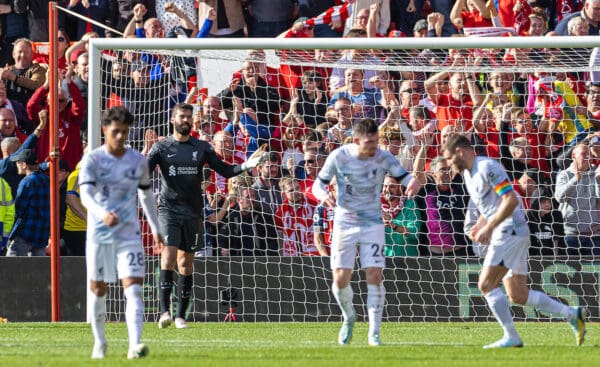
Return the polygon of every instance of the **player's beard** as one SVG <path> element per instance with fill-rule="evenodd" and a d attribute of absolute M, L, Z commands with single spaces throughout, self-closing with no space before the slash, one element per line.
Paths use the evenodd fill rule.
<path fill-rule="evenodd" d="M 185 136 L 190 135 L 191 131 L 191 124 L 185 123 L 181 123 L 183 124 L 176 124 L 175 127 L 176 132 L 180 134 Z"/>

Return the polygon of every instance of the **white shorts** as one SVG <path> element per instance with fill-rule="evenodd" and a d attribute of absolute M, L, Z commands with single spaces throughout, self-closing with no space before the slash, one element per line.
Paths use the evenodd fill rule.
<path fill-rule="evenodd" d="M 144 278 L 145 272 L 145 261 L 143 248 L 140 243 L 134 244 L 95 244 L 88 242 L 86 249 L 86 260 L 88 275 L 90 280 L 108 283 L 112 283 L 116 282 L 118 273 L 119 279 L 130 278 Z"/>
<path fill-rule="evenodd" d="M 483 266 L 496 266 L 501 265 L 509 269 L 507 276 L 510 276 L 514 274 L 523 275 L 528 275 L 528 249 L 530 244 L 530 240 L 529 236 L 524 236 L 508 235 L 494 240 L 492 237 L 492 242 L 488 247 Z"/>
<path fill-rule="evenodd" d="M 356 227 L 340 229 L 335 225 L 333 225 L 331 251 L 331 269 L 353 269 L 358 247 L 360 258 L 361 269 L 373 267 L 380 268 L 384 268 L 385 264 L 384 248 L 385 244 L 385 233 L 384 224 L 366 227 L 356 226 Z"/>

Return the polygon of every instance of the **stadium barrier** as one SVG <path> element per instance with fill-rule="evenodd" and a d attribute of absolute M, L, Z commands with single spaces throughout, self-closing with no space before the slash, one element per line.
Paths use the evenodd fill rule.
<path fill-rule="evenodd" d="M 220 257 L 196 258 L 195 265 L 196 270 L 192 309 L 189 314 L 192 321 L 222 321 L 232 305 L 238 321 L 307 322 L 340 320 L 339 311 L 330 292 L 331 274 L 328 257 L 264 257 L 260 258 Z M 411 258 L 388 258 L 384 275 L 387 294 L 384 321 L 491 321 L 492 317 L 477 288 L 477 275 L 481 267 L 480 261 L 471 259 Z M 0 300 L 0 315 L 12 321 L 50 321 L 50 300 L 49 257 L 31 258 L 1 258 L 3 290 Z M 549 261 L 533 257 L 529 262 L 532 288 L 539 289 L 572 305 L 586 305 L 590 314 L 590 321 L 599 322 L 599 294 L 600 261 Z M 62 321 L 85 321 L 85 259 L 77 257 L 61 258 Z M 144 294 L 147 321 L 154 321 L 158 314 L 158 295 L 155 285 L 158 279 L 158 268 L 154 268 L 146 279 Z M 352 282 L 355 294 L 354 301 L 361 320 L 366 317 L 365 303 L 366 289 L 361 273 L 355 272 Z M 515 320 L 527 321 L 552 320 L 530 308 L 514 306 Z M 112 300 L 110 321 L 124 321 L 124 302 Z M 120 287 L 111 287 L 112 299 L 122 300 Z"/>

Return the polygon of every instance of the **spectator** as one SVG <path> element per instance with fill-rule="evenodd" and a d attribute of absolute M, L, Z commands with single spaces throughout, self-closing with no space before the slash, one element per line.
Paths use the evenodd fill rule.
<path fill-rule="evenodd" d="M 568 255 L 600 255 L 600 193 L 596 192 L 598 188 L 596 176 L 600 175 L 600 169 L 594 169 L 589 162 L 589 147 L 583 143 L 578 143 L 572 151 L 573 161 L 569 167 L 559 172 L 557 177 L 554 197 L 558 201 L 560 210 L 564 219 L 564 226 L 565 240 Z"/>
<path fill-rule="evenodd" d="M 340 97 L 333 103 L 333 109 L 337 115 L 337 123 L 327 130 L 327 139 L 330 152 L 344 143 L 347 138 L 352 137 L 354 118 L 352 108 L 352 103 L 350 99 L 346 97 Z"/>
<path fill-rule="evenodd" d="M 0 178 L 0 232 L 2 235 L 0 243 L 0 256 L 4 256 L 9 235 L 14 224 L 15 214 L 15 206 L 11 189 L 7 182 L 2 178 Z"/>
<path fill-rule="evenodd" d="M 255 192 L 258 199 L 263 207 L 268 206 L 271 213 L 275 213 L 277 209 L 282 203 L 282 194 L 278 184 L 280 178 L 281 166 L 278 152 L 270 152 L 267 159 L 257 167 L 258 174 L 254 181 L 252 188 Z"/>
<path fill-rule="evenodd" d="M 292 20 L 297 18 L 299 9 L 297 0 L 282 0 L 278 1 L 266 0 L 252 0 L 250 6 L 250 13 L 252 14 L 253 20 L 250 30 L 250 37 L 275 37 L 289 28 L 292 24 Z"/>
<path fill-rule="evenodd" d="M 67 179 L 66 196 L 65 201 L 67 207 L 64 224 L 64 229 L 61 234 L 64 241 L 64 247 L 62 248 L 61 255 L 66 256 L 85 256 L 85 250 L 87 223 L 87 211 L 81 202 L 79 191 L 78 179 L 79 175 L 80 164 L 78 163 L 73 171 L 69 175 Z M 62 159 L 60 162 L 64 162 Z"/>
<path fill-rule="evenodd" d="M 156 16 L 156 4 L 155 0 L 116 0 L 117 9 L 112 9 L 111 15 L 112 15 L 111 23 L 115 25 L 116 29 L 123 32 L 134 16 L 135 5 L 142 4 L 148 10 L 144 15 L 146 19 L 155 18 Z"/>
<path fill-rule="evenodd" d="M 58 69 L 62 77 L 67 72 L 67 66 L 68 62 L 65 55 L 70 43 L 70 38 L 66 30 L 62 28 L 58 30 L 56 41 L 57 39 L 57 47 Z M 48 69 L 50 61 L 49 56 L 49 52 L 43 52 L 41 53 L 35 53 L 33 56 L 33 62 L 43 66 Z"/>
<path fill-rule="evenodd" d="M 110 12 L 110 0 L 70 0 L 67 8 L 81 15 L 92 19 L 102 24 L 106 24 L 111 17 Z M 96 33 L 101 37 L 105 37 L 104 28 L 98 26 L 78 18 L 77 21 L 77 29 L 75 35 L 78 40 L 87 32 L 92 31 Z"/>
<path fill-rule="evenodd" d="M 326 11 L 330 8 L 336 5 L 336 0 L 299 0 L 299 12 L 298 16 L 302 18 L 313 18 Z M 320 24 L 314 26 L 314 37 L 341 37 L 342 33 L 341 31 L 329 24 Z"/>
<path fill-rule="evenodd" d="M 419 234 L 422 230 L 422 219 L 419 212 L 416 208 L 414 199 L 406 197 L 401 184 L 390 176 L 386 176 L 383 184 L 382 195 L 382 216 L 385 229 L 386 244 L 384 249 L 384 253 L 386 257 L 401 256 L 418 256 Z"/>
<path fill-rule="evenodd" d="M 556 26 L 554 30 L 556 34 L 565 36 L 568 35 L 569 27 L 568 28 L 569 21 L 573 18 L 577 17 L 584 18 L 588 23 L 588 35 L 598 35 L 599 31 L 600 13 L 600 0 L 585 0 L 584 5 L 582 10 L 577 12 L 572 13 L 562 18 L 562 19 Z"/>
<path fill-rule="evenodd" d="M 453 2 L 450 0 L 430 0 L 431 5 L 431 9 L 433 13 L 438 13 L 442 15 L 441 19 L 443 23 L 441 34 L 441 36 L 446 37 L 452 36 L 453 34 L 457 33 L 456 30 L 451 21 L 450 13 L 451 11 Z"/>
<path fill-rule="evenodd" d="M 277 121 L 276 117 L 280 107 L 280 97 L 276 89 L 268 84 L 256 71 L 255 65 L 251 59 L 246 59 L 242 65 L 242 75 L 241 79 L 234 79 L 229 87 L 223 90 L 218 96 L 221 100 L 224 109 L 234 109 L 233 97 L 237 98 L 241 101 L 243 108 L 250 108 L 255 111 L 257 120 L 255 122 L 268 128 L 277 127 Z"/>
<path fill-rule="evenodd" d="M 469 242 L 465 235 L 464 227 L 465 215 L 465 210 L 467 206 L 468 198 L 463 184 L 455 181 L 451 166 L 445 158 L 438 156 L 431 161 L 430 169 L 434 182 L 429 182 L 425 188 L 427 194 L 425 199 L 427 217 L 426 221 L 427 235 L 429 242 L 429 254 L 436 256 L 442 256 L 446 255 L 467 256 Z"/>
<path fill-rule="evenodd" d="M 284 197 L 284 201 L 275 214 L 275 221 L 283 239 L 281 256 L 319 256 L 319 252 L 314 243 L 313 220 L 314 206 L 307 201 L 297 179 L 286 177 L 280 180 L 280 187 Z"/>
<path fill-rule="evenodd" d="M 363 84 L 364 74 L 361 69 L 349 69 L 345 69 L 345 87 L 338 90 L 331 98 L 330 103 L 330 107 L 334 105 L 337 99 L 344 97 L 351 101 L 352 115 L 354 119 L 368 118 L 377 119 L 381 113 L 381 107 L 380 103 L 382 90 L 371 88 L 365 88 Z"/>
<path fill-rule="evenodd" d="M 492 158 L 496 159 L 500 158 L 500 133 L 498 127 L 500 125 L 496 120 L 495 116 L 487 107 L 491 98 L 490 94 L 487 94 L 482 104 L 475 110 L 472 122 L 473 122 L 474 134 L 472 134 L 473 146 L 480 155 L 486 155 Z"/>
<path fill-rule="evenodd" d="M 369 69 L 367 65 L 374 65 L 383 66 L 384 64 L 382 60 L 369 50 L 357 49 L 351 49 L 349 50 L 345 50 L 342 55 L 334 64 L 339 65 L 339 66 L 332 69 L 329 80 L 329 88 L 330 94 L 337 93 L 338 89 L 344 87 L 345 83 L 345 73 L 346 69 L 345 64 L 358 64 L 366 66 L 362 69 L 363 77 L 363 88 L 371 88 L 369 82 L 373 76 L 378 76 L 379 70 Z M 352 38 L 362 38 L 367 37 L 366 31 L 358 29 L 353 29 L 345 36 Z"/>
<path fill-rule="evenodd" d="M 204 119 L 204 122 L 207 122 L 211 124 L 212 128 L 211 130 L 213 134 L 224 129 L 227 124 L 227 120 L 221 117 L 223 110 L 219 98 L 215 96 L 209 96 L 202 101 L 202 115 Z"/>
<path fill-rule="evenodd" d="M 68 63 L 73 64 L 77 64 L 77 58 L 84 52 L 89 53 L 89 40 L 92 38 L 98 38 L 98 34 L 95 32 L 87 32 L 81 36 L 80 40 L 74 42 L 69 46 L 65 52 L 65 57 Z"/>
<path fill-rule="evenodd" d="M 600 81 L 596 82 L 589 82 L 586 86 L 587 117 L 589 121 L 593 124 L 597 131 L 600 127 Z"/>
<path fill-rule="evenodd" d="M 18 14 L 15 12 L 13 0 L 4 0 L 0 2 L 0 65 L 5 65 L 13 63 L 12 56 L 13 44 L 15 40 L 22 38 L 27 38 L 29 35 L 29 28 L 27 22 L 27 14 Z"/>
<path fill-rule="evenodd" d="M 218 225 L 218 244 L 221 256 L 278 256 L 280 247 L 275 225 L 275 221 L 269 205 L 261 205 L 261 201 L 257 200 L 255 189 L 242 185 L 237 188 L 235 195 L 235 204 L 228 209 L 227 214 Z"/>
<path fill-rule="evenodd" d="M 314 182 L 317 178 L 318 174 L 322 167 L 324 163 L 326 156 L 315 150 L 310 150 L 304 151 L 304 157 L 303 164 L 304 162 L 305 175 L 304 179 L 300 181 L 301 190 L 306 199 L 311 205 L 316 206 L 318 202 L 314 196 L 312 192 L 312 187 Z"/>
<path fill-rule="evenodd" d="M 226 131 L 220 131 L 214 135 L 212 143 L 214 151 L 218 158 L 224 162 L 231 165 L 236 164 L 242 164 L 244 161 L 243 157 L 234 155 L 234 140 L 230 133 Z M 207 194 L 211 195 L 218 192 L 227 193 L 228 189 L 228 179 L 211 169 L 210 185 L 206 189 Z"/>
<path fill-rule="evenodd" d="M 283 175 L 299 178 L 303 178 L 304 172 L 298 165 L 303 161 L 302 143 L 306 132 L 311 130 L 306 129 L 302 120 L 300 117 L 294 116 L 286 121 L 286 125 L 283 130 L 281 142 L 282 148 L 282 165 Z"/>
<path fill-rule="evenodd" d="M 302 88 L 298 90 L 297 113 L 302 116 L 307 127 L 314 128 L 319 124 L 326 121 L 325 115 L 327 111 L 328 98 L 326 92 L 322 90 L 323 76 L 317 72 L 312 70 L 308 70 L 303 73 L 301 78 Z"/>
<path fill-rule="evenodd" d="M 550 165 L 548 161 L 549 154 L 546 147 L 551 147 L 551 141 L 547 132 L 548 124 L 543 122 L 534 127 L 532 117 L 522 108 L 509 108 L 508 105 L 505 109 L 503 118 L 505 121 L 510 111 L 509 124 L 512 129 L 508 133 L 508 137 L 506 141 L 501 141 L 501 146 L 508 147 L 513 146 L 512 141 L 520 137 L 525 139 L 530 150 L 526 151 L 527 156 L 519 156 L 519 160 L 527 166 L 531 166 L 538 169 L 545 174 L 550 174 Z M 515 171 L 521 171 L 525 168 L 524 166 L 518 167 L 518 162 L 513 163 L 505 160 L 504 164 L 510 176 L 514 178 L 511 173 L 514 175 Z M 523 148 L 524 149 L 528 148 L 521 140 L 515 149 Z M 514 156 L 515 151 L 511 148 L 509 154 Z M 502 154 L 505 158 L 509 155 Z"/>
<path fill-rule="evenodd" d="M 12 195 L 14 198 L 17 193 L 19 183 L 23 177 L 19 175 L 15 162 L 11 161 L 10 157 L 24 149 L 30 149 L 35 150 L 38 144 L 38 140 L 42 133 L 47 123 L 47 111 L 40 111 L 40 123 L 31 135 L 26 139 L 22 145 L 20 140 L 16 137 L 10 137 L 4 138 L 0 144 L 3 157 L 0 161 L 0 176 L 7 181 L 11 189 Z M 0 118 L 5 112 L 2 111 L 5 109 L 0 109 Z"/>
<path fill-rule="evenodd" d="M 24 142 L 27 137 L 24 133 L 21 132 L 16 123 L 15 115 L 13 111 L 7 108 L 0 108 L 0 139 L 3 140 L 6 138 L 15 137 L 21 142 Z"/>
<path fill-rule="evenodd" d="M 450 19 L 457 29 L 461 29 L 465 27 L 489 27 L 493 26 L 491 19 L 492 16 L 489 9 L 485 6 L 485 2 L 482 0 L 457 0 L 452 7 L 450 15 Z"/>
<path fill-rule="evenodd" d="M 523 208 L 526 213 L 531 207 L 531 202 L 539 197 L 541 188 L 543 188 L 545 183 L 543 179 L 543 175 L 538 170 L 532 169 L 527 169 L 523 171 L 516 173 L 519 177 L 512 181 L 513 189 L 520 195 Z"/>
<path fill-rule="evenodd" d="M 27 23 L 29 26 L 28 38 L 34 42 L 48 42 L 48 21 L 49 17 L 48 10 L 48 2 L 39 0 L 14 0 L 13 4 L 14 12 L 17 14 L 27 14 Z M 58 22 L 59 26 L 63 26 L 65 19 L 64 13 L 59 12 Z M 65 0 L 61 0 L 56 2 L 61 6 L 66 7 L 68 2 Z"/>
<path fill-rule="evenodd" d="M 181 25 L 183 28 L 191 30 L 198 30 L 197 26 L 193 27 L 189 27 L 189 25 L 182 24 L 181 19 L 186 17 L 194 25 L 198 25 L 198 6 L 195 6 L 195 2 L 190 0 L 156 0 L 156 6 L 157 18 L 160 20 L 166 30 L 171 31 Z M 188 37 L 193 34 L 187 34 Z"/>
<path fill-rule="evenodd" d="M 247 30 L 242 2 L 241 0 L 203 0 L 198 3 L 198 6 L 199 21 L 209 18 L 209 13 L 212 8 L 216 13 L 216 22 L 213 20 L 210 30 L 210 37 L 243 37 L 247 36 Z"/>
<path fill-rule="evenodd" d="M 423 11 L 424 0 L 390 0 L 390 27 L 391 31 L 396 31 L 401 32 L 404 36 L 411 35 L 413 28 L 419 19 Z"/>
<path fill-rule="evenodd" d="M 507 173 L 512 180 L 515 181 L 519 179 L 524 171 L 528 169 L 537 169 L 532 158 L 532 147 L 525 137 L 520 137 L 511 141 L 509 149 L 510 150 L 511 158 L 507 160 Z"/>
<path fill-rule="evenodd" d="M 390 0 L 357 0 L 352 5 L 352 12 L 346 20 L 344 31 L 345 37 L 351 29 L 355 28 L 357 24 L 365 23 L 365 28 L 369 16 L 371 5 L 378 4 L 378 11 L 377 18 L 378 20 L 375 26 L 376 34 L 381 36 L 386 35 L 390 24 Z"/>
<path fill-rule="evenodd" d="M 134 117 L 134 123 L 129 130 L 129 141 L 131 145 L 137 149 L 141 150 L 145 130 L 149 128 L 163 127 L 156 131 L 159 136 L 164 136 L 168 135 L 168 127 L 164 123 L 168 118 L 169 111 L 168 106 L 170 82 L 167 79 L 162 77 L 151 80 L 150 69 L 150 65 L 140 60 L 135 60 L 129 65 L 130 74 L 119 79 L 115 80 L 106 86 L 104 97 L 107 98 L 113 93 L 120 98 L 123 104 Z"/>
<path fill-rule="evenodd" d="M 82 98 L 87 102 L 88 100 L 88 89 L 89 67 L 89 57 L 87 52 L 82 52 L 77 58 L 77 62 L 74 68 L 75 72 L 72 78 L 73 83 L 75 84 L 81 93 Z M 88 125 L 87 114 L 84 114 L 83 119 L 81 125 L 81 135 L 86 137 L 88 129 Z M 66 84 L 66 79 L 62 85 L 68 89 L 68 86 L 63 84 Z"/>
<path fill-rule="evenodd" d="M 442 129 L 447 125 L 462 125 L 462 130 L 467 130 L 471 128 L 472 122 L 473 106 L 481 105 L 482 99 L 479 88 L 475 82 L 472 75 L 455 72 L 451 75 L 447 72 L 440 72 L 435 74 L 426 80 L 424 85 L 427 93 L 436 106 L 437 126 L 438 130 Z M 450 91 L 445 94 L 440 94 L 437 89 L 437 81 L 449 77 L 450 77 Z"/>
<path fill-rule="evenodd" d="M 74 168 L 81 158 L 83 151 L 80 134 L 81 126 L 86 110 L 86 103 L 82 97 L 79 90 L 72 80 L 72 76 L 74 71 L 72 66 L 69 66 L 65 79 L 70 97 L 70 101 L 64 89 L 60 88 L 57 95 L 57 100 L 59 113 L 58 130 L 58 140 L 59 154 L 69 165 L 70 169 Z M 27 105 L 28 116 L 34 123 L 39 121 L 38 115 L 41 110 L 48 110 L 47 99 L 49 92 L 49 82 L 47 79 L 44 84 L 35 91 Z M 48 156 L 50 152 L 49 134 L 42 134 L 39 141 L 37 153 L 41 160 L 45 160 Z"/>
<path fill-rule="evenodd" d="M 14 65 L 8 66 L 1 69 L 0 78 L 4 81 L 7 91 L 7 95 L 9 99 L 19 101 L 22 105 L 26 106 L 28 102 L 35 90 L 44 84 L 46 77 L 46 70 L 41 65 L 32 62 L 33 58 L 33 47 L 31 41 L 27 39 L 19 39 L 15 41 L 12 55 L 15 61 Z"/>
<path fill-rule="evenodd" d="M 549 190 L 543 190 L 541 194 L 532 200 L 530 210 L 527 211 L 527 217 L 531 235 L 531 243 L 529 249 L 530 256 L 551 256 L 564 255 L 565 247 L 564 239 L 563 220 L 562 214 L 555 206 L 552 194 Z"/>
<path fill-rule="evenodd" d="M 15 221 L 9 236 L 7 256 L 27 256 L 30 252 L 32 256 L 45 256 L 50 232 L 50 187 L 49 178 L 39 170 L 37 154 L 32 149 L 24 149 L 9 158 L 16 163 L 19 173 L 27 176 L 20 182 L 15 201 Z"/>

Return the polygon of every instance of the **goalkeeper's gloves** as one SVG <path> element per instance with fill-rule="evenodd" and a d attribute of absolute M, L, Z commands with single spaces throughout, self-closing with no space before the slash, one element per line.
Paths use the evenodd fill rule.
<path fill-rule="evenodd" d="M 269 156 L 269 152 L 266 152 L 266 151 L 259 154 L 257 154 L 252 157 L 251 157 L 245 162 L 241 165 L 242 170 L 245 171 L 256 167 L 261 164 L 267 160 Z"/>

